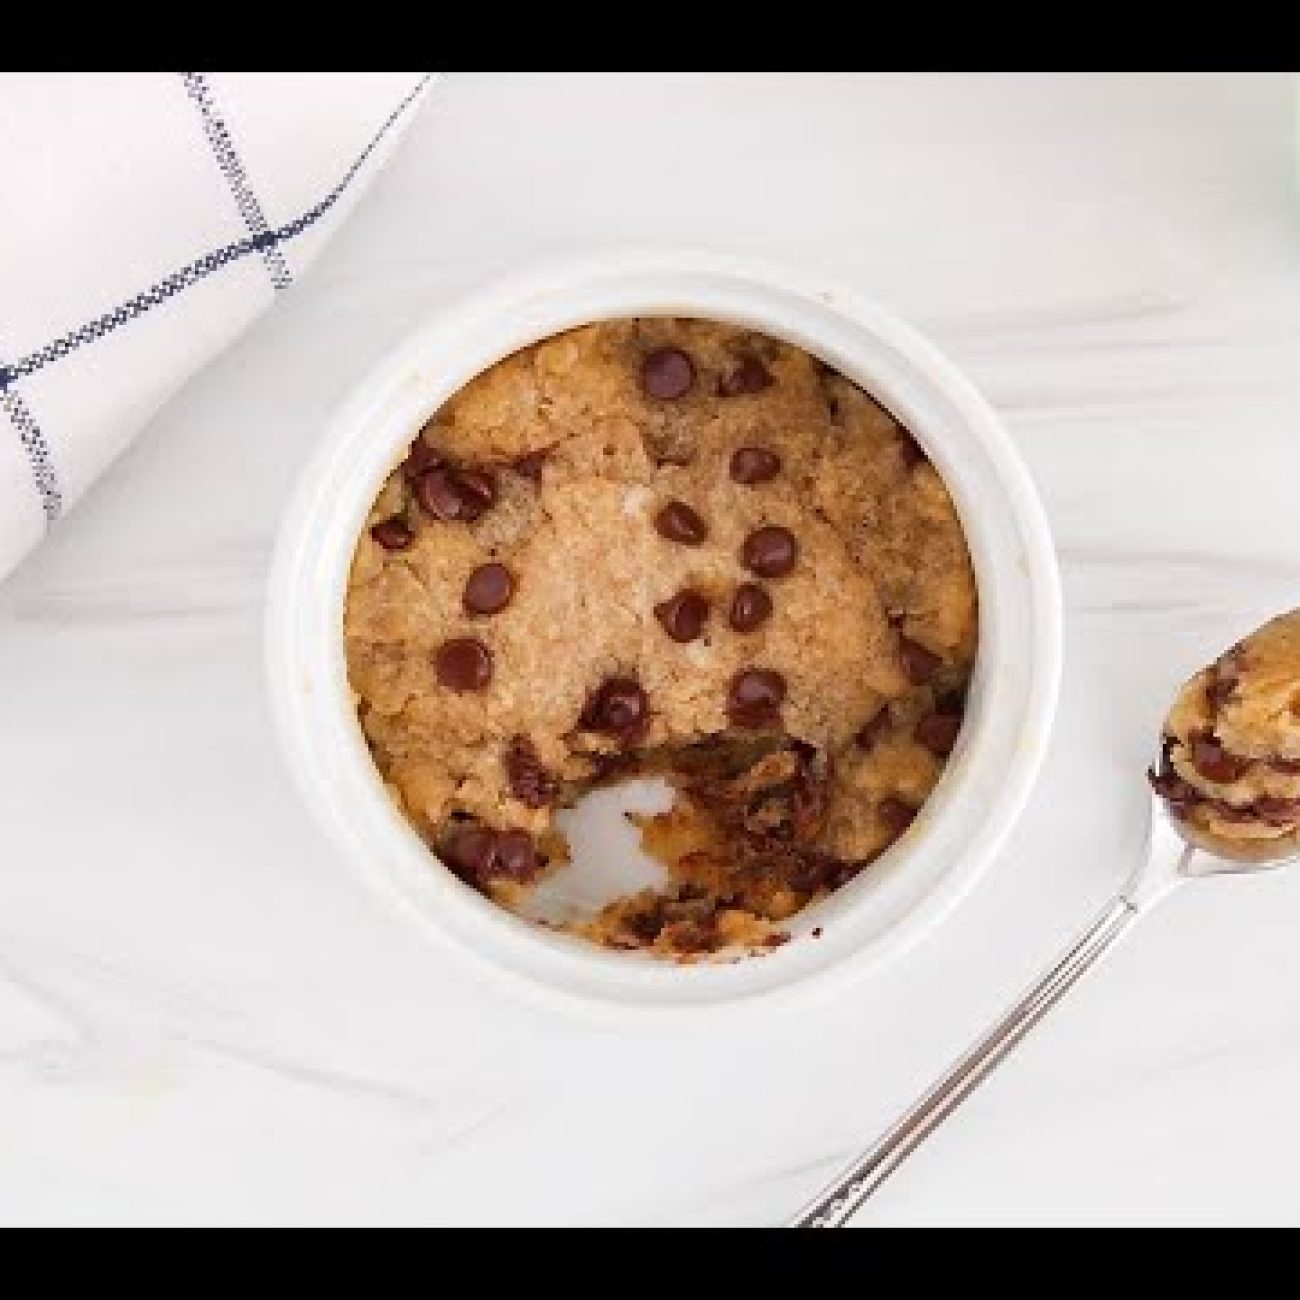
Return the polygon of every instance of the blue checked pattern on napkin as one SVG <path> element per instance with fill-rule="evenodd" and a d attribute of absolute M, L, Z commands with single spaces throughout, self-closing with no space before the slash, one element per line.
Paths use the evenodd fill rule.
<path fill-rule="evenodd" d="M 417 112 L 435 74 L 256 73 L 9 74 L 0 75 L 0 153 L 4 174 L 0 212 L 0 578 L 45 536 L 166 399 L 274 301 L 309 265 Z"/>

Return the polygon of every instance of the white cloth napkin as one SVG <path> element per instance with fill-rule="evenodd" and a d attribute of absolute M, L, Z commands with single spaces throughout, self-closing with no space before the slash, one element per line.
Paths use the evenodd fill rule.
<path fill-rule="evenodd" d="M 0 75 L 0 157 L 5 161 L 0 203 L 0 579 L 55 525 L 168 396 L 292 285 L 337 227 L 413 117 L 431 84 L 432 74 L 223 73 L 15 74 Z"/>

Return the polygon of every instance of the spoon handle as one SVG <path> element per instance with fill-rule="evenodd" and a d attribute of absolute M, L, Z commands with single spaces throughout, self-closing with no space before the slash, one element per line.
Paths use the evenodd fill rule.
<path fill-rule="evenodd" d="M 1045 1014 L 1129 927 L 1140 911 L 1122 894 L 1114 899 L 1062 957 L 990 1031 L 957 1060 L 944 1076 L 863 1155 L 849 1166 L 787 1226 L 803 1228 L 841 1227 L 889 1176 L 994 1069 Z"/>

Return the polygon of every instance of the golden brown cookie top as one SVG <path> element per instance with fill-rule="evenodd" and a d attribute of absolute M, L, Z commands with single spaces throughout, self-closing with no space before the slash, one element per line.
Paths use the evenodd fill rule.
<path fill-rule="evenodd" d="M 827 851 L 872 856 L 892 840 L 938 778 L 954 715 L 937 701 L 963 688 L 975 650 L 977 598 L 965 541 L 947 490 L 911 437 L 872 399 L 800 349 L 742 328 L 705 321 L 656 319 L 606 321 L 550 338 L 507 358 L 465 386 L 435 415 L 377 497 L 353 562 L 345 619 L 349 676 L 375 760 L 416 826 L 435 844 L 460 825 L 526 832 L 554 848 L 554 805 L 600 777 L 621 754 L 683 750 L 721 736 L 773 735 L 824 754 L 833 805 L 818 825 Z M 507 875 L 527 875 L 523 850 L 475 831 L 456 834 L 467 861 Z M 880 717 L 891 737 L 870 752 L 854 738 Z"/>

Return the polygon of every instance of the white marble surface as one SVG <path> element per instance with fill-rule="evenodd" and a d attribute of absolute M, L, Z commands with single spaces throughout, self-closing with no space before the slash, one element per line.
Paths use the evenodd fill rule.
<path fill-rule="evenodd" d="M 1179 676 L 1258 620 L 1300 600 L 1300 214 L 1293 86 L 1277 77 L 464 76 L 450 78 L 337 243 L 277 311 L 174 401 L 89 500 L 0 595 L 0 1222 L 758 1224 L 778 1222 L 932 1076 L 1085 920 L 1132 860 L 1144 797 L 1140 775 L 1163 704 Z M 268 727 L 259 662 L 261 591 L 277 513 L 323 415 L 367 365 L 447 292 L 541 254 L 656 239 L 718 245 L 839 266 L 909 316 L 965 366 L 1005 417 L 1040 484 L 1064 562 L 1068 656 L 1057 738 L 1035 799 L 995 870 L 940 934 L 852 992 L 811 1009 L 681 1029 L 599 1030 L 519 1007 L 406 928 L 358 887 L 308 821 L 284 775 Z M 1188 887 L 1135 934 L 859 1217 L 862 1224 L 1300 1222 L 1300 875 Z"/>

